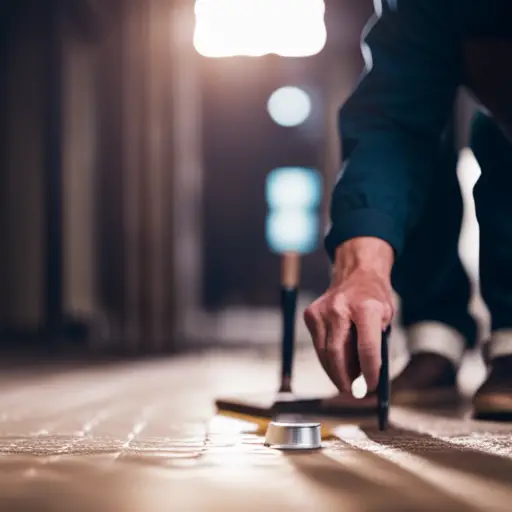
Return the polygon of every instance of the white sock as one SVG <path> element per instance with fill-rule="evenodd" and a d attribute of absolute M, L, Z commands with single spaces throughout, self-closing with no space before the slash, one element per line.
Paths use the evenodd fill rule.
<path fill-rule="evenodd" d="M 466 341 L 463 335 L 456 330 L 443 323 L 431 321 L 425 321 L 413 325 L 408 328 L 406 333 L 408 346 L 411 354 L 426 353 L 435 353 L 449 360 L 453 364 L 455 368 L 459 368 L 466 346 Z"/>
<path fill-rule="evenodd" d="M 512 355 L 512 329 L 500 329 L 491 333 L 491 337 L 489 343 L 489 355 L 490 359 L 493 359 L 499 357 Z"/>

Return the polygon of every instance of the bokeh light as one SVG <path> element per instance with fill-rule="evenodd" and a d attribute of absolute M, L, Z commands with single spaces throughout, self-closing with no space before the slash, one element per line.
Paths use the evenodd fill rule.
<path fill-rule="evenodd" d="M 303 254 L 311 252 L 315 250 L 319 236 L 319 226 L 318 215 L 314 212 L 298 209 L 286 210 L 274 211 L 267 216 L 267 225 L 266 234 L 267 242 L 271 250 L 277 253 L 292 252 L 297 252 Z"/>
<path fill-rule="evenodd" d="M 205 57 L 260 56 L 272 53 L 285 57 L 304 57 L 314 55 L 320 52 L 326 44 L 325 7 L 324 0 L 196 0 L 195 7 L 196 21 L 194 35 L 194 48 Z"/>
<path fill-rule="evenodd" d="M 362 375 L 353 381 L 351 389 L 352 393 L 352 395 L 357 399 L 361 399 L 365 397 L 367 393 L 368 387 L 367 389 L 367 384 L 363 376 Z"/>
<path fill-rule="evenodd" d="M 266 220 L 266 235 L 267 243 L 271 250 L 278 253 L 290 251 L 306 254 L 315 250 L 318 243 L 320 226 L 318 210 L 321 200 L 322 183 L 320 174 L 314 169 L 298 167 L 283 167 L 275 169 L 268 174 L 266 182 L 266 200 L 270 211 Z"/>
<path fill-rule="evenodd" d="M 315 170 L 307 168 L 297 167 L 285 167 L 275 169 L 267 176 L 266 185 L 266 198 L 269 208 L 274 209 L 286 208 L 287 209 L 313 209 L 318 207 L 321 201 L 322 187 L 321 175 Z"/>
<path fill-rule="evenodd" d="M 270 116 L 274 122 L 282 126 L 288 127 L 297 126 L 305 122 L 311 112 L 312 107 L 310 98 L 308 94 L 300 88 L 292 86 L 285 86 L 273 92 L 268 101 L 267 108 Z"/>

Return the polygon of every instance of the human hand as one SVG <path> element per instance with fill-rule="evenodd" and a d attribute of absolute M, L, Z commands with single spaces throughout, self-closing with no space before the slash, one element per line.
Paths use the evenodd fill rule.
<path fill-rule="evenodd" d="M 350 392 L 353 381 L 362 373 L 365 379 L 370 392 L 377 388 L 381 363 L 381 343 L 382 333 L 390 323 L 393 315 L 392 287 L 390 278 L 394 255 L 390 245 L 379 239 L 367 237 L 360 237 L 347 241 L 339 247 L 336 253 L 332 283 L 325 293 L 306 309 L 304 316 L 307 327 L 311 334 L 316 351 L 323 367 L 330 378 L 341 392 Z"/>

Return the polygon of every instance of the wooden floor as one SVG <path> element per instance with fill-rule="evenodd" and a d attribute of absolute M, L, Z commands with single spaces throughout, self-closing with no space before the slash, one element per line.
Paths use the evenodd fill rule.
<path fill-rule="evenodd" d="M 111 512 L 138 511 L 329 511 L 512 510 L 512 425 L 483 423 L 444 414 L 393 409 L 391 430 L 383 434 L 376 430 L 374 420 L 363 424 L 341 424 L 336 431 L 340 439 L 328 442 L 322 452 L 288 455 L 265 448 L 257 435 L 241 432 L 237 423 L 213 416 L 212 401 L 215 396 L 232 392 L 272 392 L 276 385 L 277 364 L 273 359 L 252 354 L 213 353 L 162 360 L 86 366 L 64 364 L 40 365 L 29 370 L 0 372 L 0 511 L 107 511 Z M 299 355 L 296 373 L 298 391 L 329 393 L 333 391 L 310 352 Z"/>

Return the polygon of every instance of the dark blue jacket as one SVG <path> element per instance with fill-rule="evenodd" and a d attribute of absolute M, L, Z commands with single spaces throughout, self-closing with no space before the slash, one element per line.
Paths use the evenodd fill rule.
<path fill-rule="evenodd" d="M 360 236 L 371 236 L 383 239 L 391 244 L 398 256 L 401 252 L 407 235 L 417 222 L 432 183 L 433 163 L 442 133 L 452 115 L 455 96 L 459 86 L 467 86 L 505 127 L 512 127 L 512 0 L 382 0 L 382 6 L 377 5 L 375 19 L 371 20 L 363 35 L 363 53 L 366 63 L 366 70 L 352 95 L 341 109 L 339 123 L 343 157 L 343 168 L 333 193 L 331 208 L 331 224 L 325 240 L 326 249 L 332 259 L 337 246 L 346 240 Z"/>

